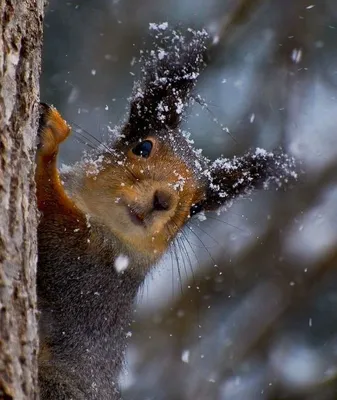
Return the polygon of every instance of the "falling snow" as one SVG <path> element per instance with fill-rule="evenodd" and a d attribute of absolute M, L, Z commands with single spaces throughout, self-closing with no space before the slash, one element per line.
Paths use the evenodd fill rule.
<path fill-rule="evenodd" d="M 168 22 L 164 22 L 159 24 L 155 23 L 150 23 L 149 26 L 150 30 L 154 30 L 157 31 L 162 30 L 166 30 L 168 27 Z"/>
<path fill-rule="evenodd" d="M 124 272 L 128 267 L 129 265 L 129 258 L 126 256 L 121 254 L 115 259 L 114 263 L 114 267 L 117 272 L 120 273 Z"/>
<path fill-rule="evenodd" d="M 189 363 L 190 357 L 190 351 L 188 350 L 184 350 L 182 353 L 181 358 L 182 362 L 187 363 Z"/>

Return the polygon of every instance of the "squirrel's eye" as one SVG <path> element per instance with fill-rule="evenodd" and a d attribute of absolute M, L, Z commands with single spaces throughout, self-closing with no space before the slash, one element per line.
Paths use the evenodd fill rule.
<path fill-rule="evenodd" d="M 132 150 L 132 151 L 135 155 L 140 156 L 144 158 L 148 158 L 150 155 L 153 145 L 151 141 L 147 140 L 146 140 L 137 144 Z"/>
<path fill-rule="evenodd" d="M 197 214 L 203 210 L 202 204 L 200 203 L 195 203 L 197 204 L 193 204 L 190 209 L 190 216 L 193 216 Z"/>

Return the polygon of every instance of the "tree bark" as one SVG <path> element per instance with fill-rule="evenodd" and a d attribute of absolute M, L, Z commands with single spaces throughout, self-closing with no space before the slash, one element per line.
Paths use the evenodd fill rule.
<path fill-rule="evenodd" d="M 42 26 L 44 0 L 0 0 L 0 399 L 38 399 L 37 374 L 37 346 L 36 297 L 35 282 L 37 251 L 36 238 L 37 214 L 35 204 L 35 184 L 34 179 L 36 134 L 38 118 L 39 78 L 41 59 Z"/>

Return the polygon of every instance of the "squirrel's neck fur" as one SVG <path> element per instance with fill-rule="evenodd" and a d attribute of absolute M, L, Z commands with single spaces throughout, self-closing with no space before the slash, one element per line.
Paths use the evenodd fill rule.
<path fill-rule="evenodd" d="M 68 219 L 63 215 L 59 218 L 54 213 L 49 216 L 45 214 L 39 227 L 39 241 L 38 282 L 40 308 L 51 310 L 42 314 L 40 324 L 41 334 L 46 347 L 41 354 L 43 364 L 48 367 L 52 361 L 52 367 L 62 370 L 65 375 L 72 375 L 72 380 L 81 375 L 91 378 L 86 388 L 82 387 L 78 390 L 84 390 L 86 398 L 93 398 L 108 399 L 119 399 L 117 380 L 124 356 L 127 336 L 130 329 L 133 304 L 138 289 L 145 277 L 144 268 L 140 269 L 134 256 L 108 231 L 102 225 L 90 220 L 90 225 L 83 214 L 83 220 L 69 215 Z M 114 265 L 117 256 L 126 252 L 130 262 L 126 271 L 118 272 Z M 53 246 L 49 244 L 48 235 L 54 237 Z M 74 360 L 71 366 L 66 365 L 69 359 Z M 48 224 L 48 229 L 44 229 L 44 224 Z M 60 238 L 57 243 L 54 238 Z M 80 343 L 76 338 L 81 338 Z"/>

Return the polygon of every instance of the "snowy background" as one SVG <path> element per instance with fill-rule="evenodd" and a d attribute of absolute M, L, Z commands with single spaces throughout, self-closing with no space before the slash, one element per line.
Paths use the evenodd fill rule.
<path fill-rule="evenodd" d="M 122 377 L 125 400 L 223 400 L 290 399 L 327 400 L 337 398 L 337 90 L 337 0 L 320 0 L 312 3 L 304 0 L 94 0 L 61 1 L 50 0 L 46 13 L 43 71 L 41 82 L 42 101 L 54 104 L 74 127 L 78 125 L 100 139 L 106 137 L 109 128 L 123 122 L 137 69 L 133 64 L 149 33 L 149 23 L 167 21 L 170 26 L 205 28 L 219 37 L 219 43 L 211 58 L 209 67 L 199 81 L 197 91 L 207 102 L 207 109 L 196 104 L 189 109 L 184 128 L 190 131 L 195 142 L 209 157 L 240 155 L 253 146 L 270 150 L 280 146 L 301 160 L 304 173 L 291 191 L 258 191 L 249 199 L 237 201 L 226 213 L 210 215 L 205 222 L 195 221 L 178 241 L 179 266 L 170 253 L 149 278 L 140 292 L 135 314 L 126 367 Z M 85 147 L 73 138 L 62 147 L 61 161 L 68 164 L 79 159 Z"/>

